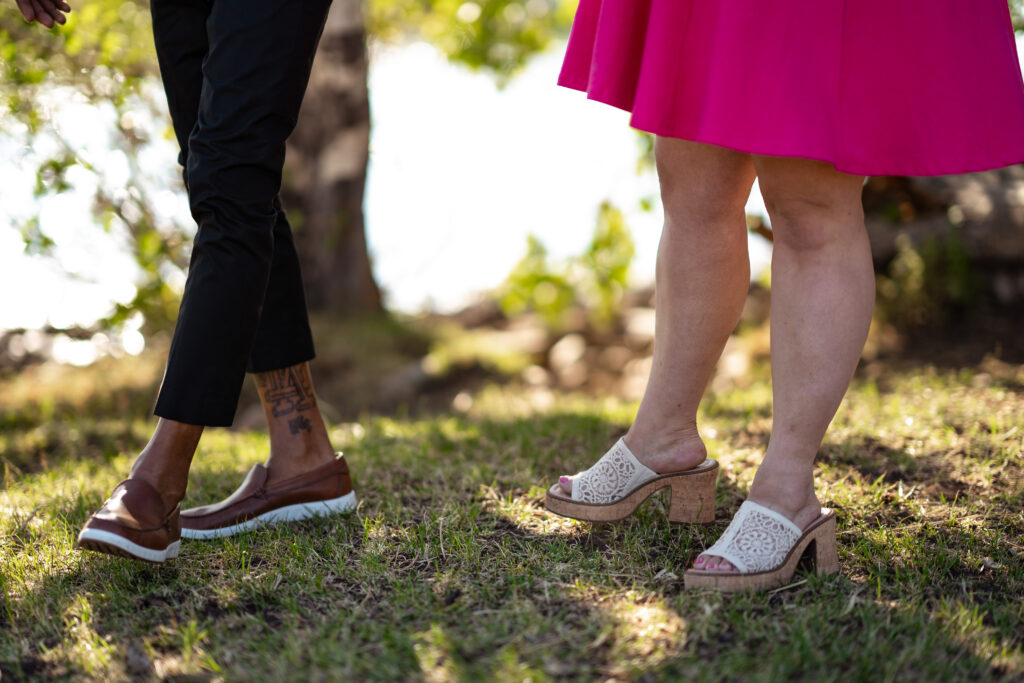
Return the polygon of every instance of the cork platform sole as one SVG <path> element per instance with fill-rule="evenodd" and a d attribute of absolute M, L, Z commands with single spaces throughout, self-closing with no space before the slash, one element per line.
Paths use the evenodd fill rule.
<path fill-rule="evenodd" d="M 618 500 L 607 503 L 590 503 L 574 500 L 563 492 L 559 484 L 553 485 L 547 492 L 545 502 L 547 509 L 559 515 L 584 521 L 599 522 L 609 522 L 618 521 L 629 516 L 650 496 L 667 487 L 671 489 L 668 517 L 671 523 L 697 523 L 708 524 L 714 521 L 715 489 L 719 472 L 719 464 L 713 460 L 708 460 L 695 468 L 682 472 L 663 474 L 640 485 Z"/>
<path fill-rule="evenodd" d="M 809 552 L 813 560 L 817 574 L 836 574 L 839 570 L 836 537 L 836 519 L 834 511 L 824 508 L 821 516 L 805 530 L 779 567 L 771 570 L 751 573 L 723 572 L 693 569 L 687 570 L 683 576 L 686 589 L 710 589 L 722 592 L 757 591 L 774 588 L 784 585 L 791 580 L 802 557 Z"/>

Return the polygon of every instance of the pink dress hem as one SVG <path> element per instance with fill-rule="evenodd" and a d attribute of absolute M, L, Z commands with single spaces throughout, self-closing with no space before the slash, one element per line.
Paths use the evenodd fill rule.
<path fill-rule="evenodd" d="M 580 0 L 558 84 L 586 93 L 590 99 L 631 112 L 631 126 L 656 135 L 710 144 L 751 154 L 809 159 L 831 164 L 843 172 L 859 175 L 946 175 L 981 171 L 1024 162 L 1024 84 L 1006 0 L 936 1 L 932 0 L 772 0 Z"/>

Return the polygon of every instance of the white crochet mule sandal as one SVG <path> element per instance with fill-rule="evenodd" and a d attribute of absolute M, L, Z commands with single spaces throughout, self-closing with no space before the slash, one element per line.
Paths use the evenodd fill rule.
<path fill-rule="evenodd" d="M 668 515 L 670 523 L 710 523 L 714 521 L 714 497 L 719 469 L 717 461 L 708 459 L 693 469 L 661 475 L 641 464 L 621 439 L 590 468 L 573 476 L 572 494 L 568 497 L 557 482 L 547 491 L 545 503 L 549 510 L 560 515 L 586 521 L 599 522 L 618 521 L 632 514 L 642 502 L 658 491 L 667 487 L 672 489 Z"/>
<path fill-rule="evenodd" d="M 768 589 L 781 586 L 790 581 L 802 556 L 810 549 L 818 574 L 833 574 L 839 571 L 836 541 L 836 519 L 834 511 L 823 508 L 820 517 L 803 531 L 784 516 L 764 506 L 748 500 L 743 503 L 736 515 L 718 541 L 701 554 L 721 557 L 730 562 L 738 571 L 732 572 L 692 569 L 684 573 L 685 588 L 707 588 L 727 592 Z"/>

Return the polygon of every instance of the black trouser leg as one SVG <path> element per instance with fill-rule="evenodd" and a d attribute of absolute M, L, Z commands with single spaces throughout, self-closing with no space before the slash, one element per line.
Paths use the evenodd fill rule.
<path fill-rule="evenodd" d="M 198 225 L 188 276 L 163 383 L 155 411 L 161 417 L 193 424 L 230 425 L 246 370 L 260 372 L 305 362 L 314 356 L 297 256 L 289 227 L 278 197 L 286 140 L 295 123 L 330 0 L 212 0 L 152 0 L 156 46 L 181 155 L 192 213 Z"/>

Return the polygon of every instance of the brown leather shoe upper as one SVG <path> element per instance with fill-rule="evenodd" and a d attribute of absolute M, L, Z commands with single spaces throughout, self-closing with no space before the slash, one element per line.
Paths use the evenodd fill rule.
<path fill-rule="evenodd" d="M 262 463 L 254 465 L 240 487 L 227 498 L 218 503 L 186 510 L 181 513 L 182 524 L 185 528 L 199 530 L 219 529 L 243 522 L 275 509 L 290 505 L 334 499 L 347 495 L 352 489 L 348 465 L 340 453 L 333 461 L 299 476 L 267 486 L 268 470 Z"/>
<path fill-rule="evenodd" d="M 155 550 L 164 550 L 172 543 L 180 539 L 180 506 L 176 506 L 170 513 L 165 512 L 163 501 L 158 491 L 145 481 L 138 479 L 129 479 L 118 484 L 100 510 L 89 519 L 83 528 L 105 531 L 118 535 L 138 545 Z"/>

